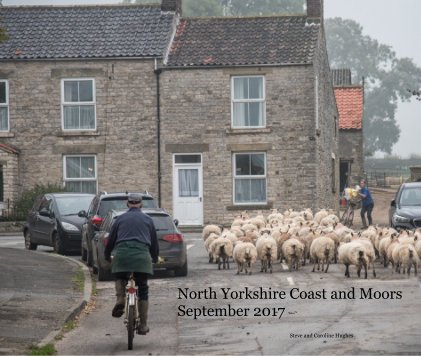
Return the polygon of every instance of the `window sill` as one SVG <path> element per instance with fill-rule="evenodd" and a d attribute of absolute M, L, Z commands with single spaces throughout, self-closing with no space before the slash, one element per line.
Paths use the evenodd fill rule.
<path fill-rule="evenodd" d="M 8 132 L 0 132 L 0 138 L 2 138 L 15 137 L 14 133 Z"/>
<path fill-rule="evenodd" d="M 100 133 L 97 131 L 79 131 L 75 130 L 77 131 L 61 131 L 56 134 L 57 137 L 63 137 L 82 136 L 100 136 Z"/>
<path fill-rule="evenodd" d="M 229 211 L 234 211 L 253 210 L 268 210 L 273 208 L 273 202 L 267 202 L 269 203 L 259 204 L 239 205 L 234 205 L 226 206 L 226 210 Z"/>
<path fill-rule="evenodd" d="M 272 128 L 268 127 L 269 128 L 234 128 L 226 129 L 226 131 L 225 131 L 227 135 L 231 135 L 250 134 L 267 134 L 272 132 Z"/>

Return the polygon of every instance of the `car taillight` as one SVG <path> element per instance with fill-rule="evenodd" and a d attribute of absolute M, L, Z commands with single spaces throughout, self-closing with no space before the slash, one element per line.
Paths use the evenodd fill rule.
<path fill-rule="evenodd" d="M 169 235 L 165 235 L 161 238 L 165 241 L 172 243 L 179 243 L 183 242 L 183 235 L 181 234 L 167 234 Z"/>
<path fill-rule="evenodd" d="M 91 223 L 96 226 L 99 227 L 101 224 L 103 220 L 104 219 L 96 215 L 91 218 Z"/>

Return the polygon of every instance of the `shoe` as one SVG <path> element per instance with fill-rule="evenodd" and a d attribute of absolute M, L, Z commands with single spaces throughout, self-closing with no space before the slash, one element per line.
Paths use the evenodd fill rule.
<path fill-rule="evenodd" d="M 148 301 L 140 300 L 139 301 L 139 314 L 140 324 L 138 329 L 137 332 L 139 335 L 146 335 L 149 331 L 149 327 L 147 326 L 148 312 Z"/>
<path fill-rule="evenodd" d="M 126 284 L 127 282 L 124 280 L 118 279 L 116 280 L 115 281 L 115 285 L 117 300 L 115 305 L 112 311 L 112 316 L 117 318 L 121 317 L 124 313 L 125 303 L 125 296 L 126 290 L 125 292 Z"/>

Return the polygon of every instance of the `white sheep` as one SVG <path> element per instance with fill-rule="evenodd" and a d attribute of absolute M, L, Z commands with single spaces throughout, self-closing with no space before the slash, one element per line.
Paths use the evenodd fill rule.
<path fill-rule="evenodd" d="M 221 269 L 221 263 L 224 269 L 229 269 L 229 258 L 233 256 L 233 243 L 227 238 L 220 236 L 211 243 L 210 247 L 214 261 L 218 262 L 218 269 Z"/>
<path fill-rule="evenodd" d="M 234 247 L 233 254 L 234 261 L 237 263 L 237 275 L 245 269 L 245 273 L 251 275 L 252 273 L 252 268 L 256 261 L 257 257 L 257 250 L 253 243 L 249 242 L 242 242 L 244 243 L 239 243 Z"/>
<path fill-rule="evenodd" d="M 357 274 L 360 278 L 361 268 L 364 267 L 365 275 L 365 279 L 367 279 L 367 269 L 369 262 L 365 246 L 359 240 L 355 240 L 348 243 L 344 243 L 339 246 L 338 253 L 339 262 L 344 264 L 346 268 L 345 272 L 345 276 L 349 278 L 350 277 L 349 268 L 350 265 L 355 265 L 357 268 Z"/>
<path fill-rule="evenodd" d="M 210 233 L 210 234 L 207 239 L 206 239 L 204 243 L 205 245 L 206 250 L 208 253 L 209 259 L 209 263 L 212 263 L 213 261 L 213 255 L 210 247 L 213 242 L 220 236 L 214 233 Z"/>
<path fill-rule="evenodd" d="M 207 225 L 203 228 L 202 235 L 203 240 L 206 241 L 206 240 L 211 233 L 216 233 L 214 234 L 220 235 L 221 233 L 221 229 L 219 226 L 212 224 L 208 225 Z"/>
<path fill-rule="evenodd" d="M 330 238 L 326 236 L 321 236 L 314 239 L 311 244 L 310 249 L 310 257 L 314 264 L 312 272 L 316 271 L 314 270 L 317 262 L 318 266 L 317 270 L 320 270 L 320 262 L 322 262 L 322 272 L 327 273 L 331 260 L 335 257 L 335 242 Z M 326 270 L 324 270 L 324 265 L 326 262 Z"/>
<path fill-rule="evenodd" d="M 396 272 L 400 273 L 403 266 L 403 272 L 404 274 L 406 269 L 409 276 L 410 270 L 413 264 L 414 268 L 415 276 L 417 273 L 417 269 L 419 262 L 419 257 L 416 251 L 414 245 L 406 243 L 404 244 L 400 243 L 395 246 L 392 254 L 392 258 L 394 263 L 396 267 Z"/>
<path fill-rule="evenodd" d="M 283 243 L 282 248 L 282 254 L 286 261 L 288 265 L 289 270 L 291 273 L 293 266 L 297 271 L 301 260 L 304 250 L 304 246 L 298 239 L 294 238 L 290 238 Z"/>
<path fill-rule="evenodd" d="M 261 272 L 267 272 L 268 268 L 269 268 L 271 274 L 273 270 L 273 261 L 277 260 L 278 253 L 277 248 L 277 244 L 274 238 L 269 235 L 265 234 L 257 239 L 256 246 L 258 257 L 261 261 Z"/>

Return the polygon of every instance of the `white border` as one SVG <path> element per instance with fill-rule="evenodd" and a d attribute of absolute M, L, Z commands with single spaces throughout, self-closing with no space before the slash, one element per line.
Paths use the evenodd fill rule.
<path fill-rule="evenodd" d="M 93 154 L 66 154 L 68 155 L 63 155 L 63 183 L 65 187 L 67 181 L 68 182 L 73 182 L 78 181 L 76 182 L 85 181 L 95 181 L 96 191 L 97 193 L 98 191 L 98 186 L 97 165 L 97 156 Z M 66 161 L 67 156 L 68 157 L 80 157 L 78 158 L 85 157 L 93 157 L 94 159 L 94 167 L 95 177 L 93 178 L 67 178 Z"/>
<path fill-rule="evenodd" d="M 0 107 L 6 107 L 7 109 L 7 130 L 0 130 L 0 132 L 10 132 L 10 116 L 9 97 L 9 81 L 6 79 L 0 79 L 0 82 L 5 83 L 5 98 L 6 102 L 4 103 L 0 103 Z"/>

